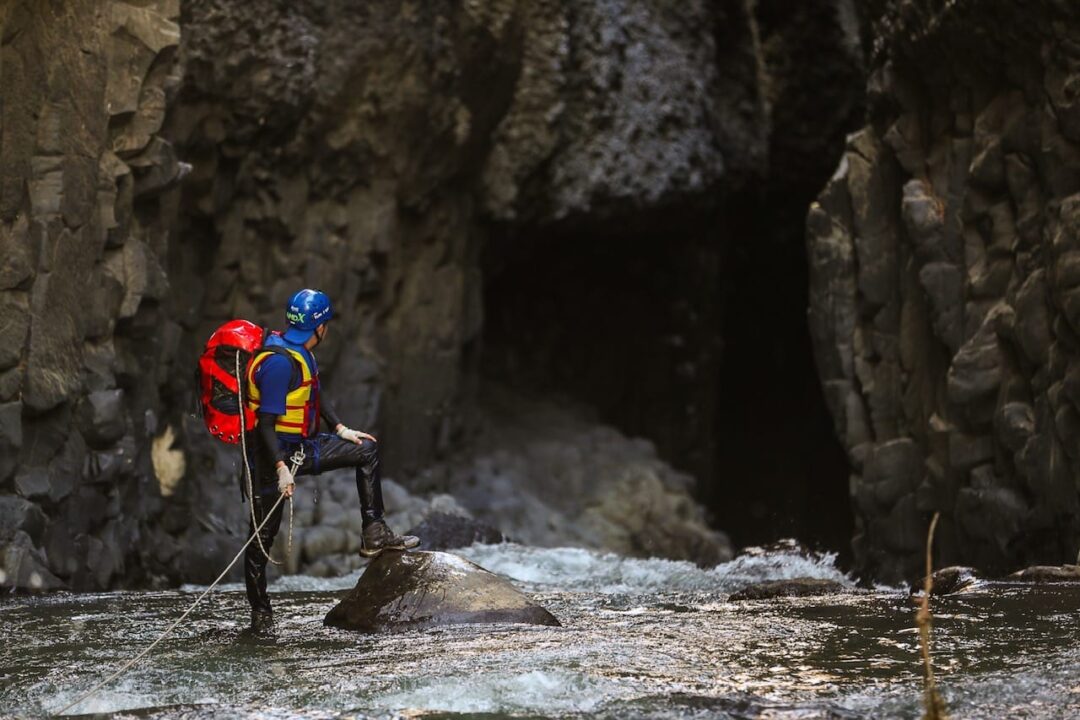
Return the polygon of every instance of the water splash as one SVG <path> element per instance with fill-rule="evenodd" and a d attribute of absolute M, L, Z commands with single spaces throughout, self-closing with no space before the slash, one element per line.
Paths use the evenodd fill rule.
<path fill-rule="evenodd" d="M 584 672 L 534 670 L 520 673 L 492 673 L 471 677 L 466 684 L 459 678 L 440 678 L 420 684 L 415 688 L 374 698 L 373 709 L 403 711 L 413 709 L 459 713 L 519 713 L 553 715 L 594 712 L 604 706 L 619 700 L 635 697 L 639 693 L 628 681 L 592 676 Z"/>
<path fill-rule="evenodd" d="M 711 569 L 702 569 L 689 562 L 658 559 L 639 559 L 577 548 L 539 548 L 510 544 L 497 545 L 475 545 L 459 552 L 466 557 L 487 569 L 538 589 L 555 588 L 564 591 L 607 593 L 692 592 L 711 592 L 730 593 L 754 583 L 803 577 L 830 579 L 852 587 L 854 582 L 835 566 L 835 554 L 806 555 L 796 551 L 772 552 L 740 557 Z"/>
<path fill-rule="evenodd" d="M 724 594 L 752 582 L 807 575 L 849 582 L 828 557 L 777 549 L 752 554 L 707 570 L 682 562 L 633 559 L 584 550 L 501 545 L 471 547 L 459 553 L 512 578 L 551 607 L 565 624 L 562 628 L 508 625 L 447 627 L 395 635 L 365 636 L 322 626 L 322 617 L 357 578 L 284 578 L 273 585 L 278 634 L 268 641 L 244 637 L 248 608 L 242 587 L 214 594 L 178 633 L 122 679 L 76 711 L 120 712 L 160 720 L 196 720 L 446 716 L 646 718 L 778 718 L 919 717 L 917 650 L 907 592 L 869 592 L 742 603 L 728 603 Z M 1017 706 L 1030 718 L 1080 717 L 1080 630 L 1073 621 L 1080 596 L 1077 586 L 1020 586 L 1005 584 L 977 593 L 943 598 L 935 626 L 935 653 L 940 659 L 942 689 L 958 716 L 976 718 L 1017 717 Z M 0 606 L 5 623 L 5 643 L 0 644 L 0 717 L 30 716 L 77 694 L 141 649 L 191 602 L 189 593 L 164 591 L 12 597 Z"/>

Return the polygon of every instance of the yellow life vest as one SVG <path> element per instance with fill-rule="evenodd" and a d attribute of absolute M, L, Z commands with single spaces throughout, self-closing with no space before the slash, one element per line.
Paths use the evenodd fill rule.
<path fill-rule="evenodd" d="M 264 349 L 257 353 L 250 364 L 247 373 L 247 394 L 249 407 L 257 413 L 260 406 L 260 393 L 254 379 L 258 367 L 270 356 L 283 351 L 291 356 L 301 371 L 300 384 L 287 392 L 285 404 L 286 410 L 285 414 L 277 416 L 275 431 L 281 434 L 295 435 L 303 439 L 315 433 L 319 416 L 318 389 L 318 374 L 314 373 L 303 355 L 299 352 L 290 348 L 278 346 L 275 350 Z"/>

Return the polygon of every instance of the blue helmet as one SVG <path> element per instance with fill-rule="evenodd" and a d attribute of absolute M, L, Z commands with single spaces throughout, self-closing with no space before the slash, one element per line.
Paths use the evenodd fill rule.
<path fill-rule="evenodd" d="M 289 327 L 283 335 L 284 339 L 290 343 L 301 344 L 307 341 L 313 334 L 315 329 L 333 317 L 333 312 L 329 297 L 321 291 L 310 289 L 304 289 L 297 292 L 290 298 L 286 307 L 286 317 Z"/>

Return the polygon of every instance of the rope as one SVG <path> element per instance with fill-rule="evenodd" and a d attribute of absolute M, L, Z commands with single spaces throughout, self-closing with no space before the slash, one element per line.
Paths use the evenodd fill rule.
<path fill-rule="evenodd" d="M 286 557 L 291 559 L 292 555 L 293 539 L 294 514 L 293 509 L 293 497 L 289 496 L 288 500 L 289 514 L 289 530 Z"/>
<path fill-rule="evenodd" d="M 61 715 L 90 697 L 100 689 L 113 680 L 118 677 L 151 651 L 154 647 L 168 636 L 222 580 L 242 556 L 248 547 L 272 516 L 285 497 L 283 492 L 251 536 L 225 569 L 217 578 L 192 604 L 189 608 L 152 643 L 145 649 L 122 666 L 114 673 L 101 681 L 87 692 L 54 714 Z"/>
<path fill-rule="evenodd" d="M 253 481 L 246 446 L 246 409 L 243 394 L 243 383 L 240 370 L 240 358 L 241 352 L 237 349 L 235 371 L 238 386 L 238 404 L 241 429 L 240 434 L 244 468 L 248 494 L 248 501 L 252 526 L 256 525 L 256 519 L 254 505 Z M 282 564 L 272 559 L 262 542 L 261 535 L 258 539 L 259 549 L 270 563 L 277 565 Z M 288 546 L 291 554 L 292 536 L 291 510 L 292 502 L 290 497 L 290 533 Z"/>
<path fill-rule="evenodd" d="M 288 496 L 289 506 L 289 533 L 286 553 L 286 557 L 290 558 L 292 557 L 294 517 L 293 496 Z M 306 459 L 306 453 L 302 444 L 293 452 L 289 459 L 292 463 L 292 474 L 295 475 Z"/>

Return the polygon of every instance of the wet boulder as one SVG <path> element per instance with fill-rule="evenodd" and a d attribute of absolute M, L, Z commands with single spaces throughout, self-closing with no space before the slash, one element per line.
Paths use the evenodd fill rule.
<path fill-rule="evenodd" d="M 1035 566 L 1029 567 L 1008 576 L 1009 580 L 1038 583 L 1080 582 L 1080 565 L 1062 565 L 1060 566 Z"/>
<path fill-rule="evenodd" d="M 733 601 L 767 599 L 779 597 L 798 597 L 822 595 L 847 592 L 848 588 L 839 581 L 827 579 L 806 577 L 756 583 L 732 594 L 729 599 Z"/>
<path fill-rule="evenodd" d="M 458 556 L 441 552 L 393 552 L 387 551 L 373 560 L 352 591 L 328 613 L 324 621 L 326 625 L 368 633 L 391 632 L 445 625 L 477 623 L 516 623 L 559 626 L 558 620 L 546 610 L 530 600 L 507 581 Z"/>
<path fill-rule="evenodd" d="M 979 583 L 980 579 L 977 569 L 964 566 L 950 566 L 934 571 L 931 576 L 931 595 L 937 596 L 953 594 L 969 589 Z M 911 587 L 911 594 L 917 594 L 923 592 L 925 587 L 925 578 L 920 580 Z"/>

